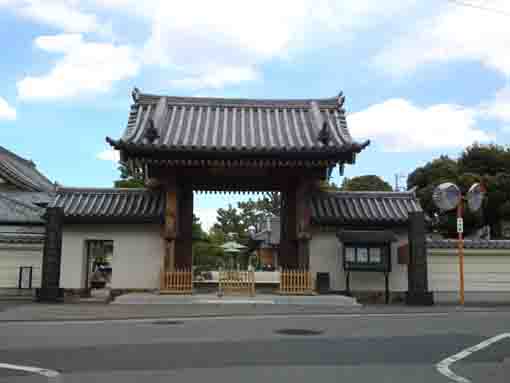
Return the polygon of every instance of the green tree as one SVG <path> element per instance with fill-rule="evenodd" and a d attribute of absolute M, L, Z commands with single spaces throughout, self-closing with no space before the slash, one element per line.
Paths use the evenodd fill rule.
<path fill-rule="evenodd" d="M 453 160 L 446 156 L 442 156 L 417 169 L 409 175 L 407 183 L 409 189 L 415 187 L 417 188 L 416 193 L 425 212 L 431 217 L 439 216 L 436 227 L 439 231 L 448 236 L 456 236 L 456 211 L 440 212 L 432 201 L 432 194 L 436 186 L 444 182 L 451 182 L 458 185 L 464 195 L 474 182 L 481 182 L 485 187 L 487 192 L 481 212 L 473 212 L 466 208 L 464 212 L 464 223 L 465 233 L 468 234 L 485 224 L 491 226 L 491 232 L 495 238 L 500 235 L 500 220 L 505 219 L 510 219 L 510 211 L 506 210 L 505 206 L 510 206 L 510 149 L 496 145 L 485 145 L 475 144 L 466 148 L 461 154 L 458 160 Z"/>
<path fill-rule="evenodd" d="M 207 233 L 203 230 L 201 225 L 200 218 L 194 215 L 193 213 L 192 232 L 192 236 L 193 240 L 198 241 L 207 241 L 208 237 Z"/>
<path fill-rule="evenodd" d="M 141 188 L 145 187 L 143 175 L 141 171 L 136 171 L 133 175 L 129 170 L 124 164 L 120 164 L 118 168 L 120 173 L 120 179 L 115 181 L 114 182 L 114 187 L 121 188 Z"/>
<path fill-rule="evenodd" d="M 351 178 L 350 179 L 346 177 L 343 180 L 341 185 L 340 190 L 347 191 L 392 191 L 391 185 L 379 177 L 375 175 L 364 175 Z"/>
<path fill-rule="evenodd" d="M 408 189 L 416 188 L 416 194 L 424 210 L 430 217 L 434 217 L 435 214 L 439 212 L 432 199 L 433 192 L 436 186 L 444 182 L 451 182 L 456 183 L 458 176 L 458 166 L 456 161 L 451 159 L 447 156 L 441 156 L 438 158 L 433 160 L 422 167 L 419 167 L 409 174 L 407 181 L 407 185 Z"/>
<path fill-rule="evenodd" d="M 466 173 L 472 173 L 480 175 L 494 175 L 502 173 L 508 173 L 510 170 L 510 149 L 499 145 L 491 144 L 486 145 L 474 144 L 463 151 L 458 161 L 459 171 L 461 174 Z"/>
<path fill-rule="evenodd" d="M 217 222 L 213 226 L 214 229 L 223 233 L 226 239 L 231 234 L 235 236 L 238 241 L 242 243 L 246 242 L 247 238 L 247 231 L 249 224 L 243 221 L 243 217 L 241 211 L 233 207 L 229 204 L 227 209 L 221 208 L 217 210 Z"/>
<path fill-rule="evenodd" d="M 279 216 L 280 212 L 281 200 L 280 193 L 274 192 L 270 192 L 255 201 L 251 199 L 244 202 L 238 202 L 238 207 L 243 223 L 245 223 L 247 228 L 254 225 L 261 220 L 272 215 Z"/>
<path fill-rule="evenodd" d="M 327 180 L 323 180 L 320 182 L 320 186 L 319 186 L 321 191 L 332 192 L 342 190 L 333 182 L 331 182 Z"/>

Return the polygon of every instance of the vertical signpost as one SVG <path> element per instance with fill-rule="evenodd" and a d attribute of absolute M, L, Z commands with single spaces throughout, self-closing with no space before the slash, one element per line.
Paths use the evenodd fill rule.
<path fill-rule="evenodd" d="M 466 200 L 470 210 L 475 211 L 480 210 L 485 191 L 481 184 L 477 183 L 473 184 L 465 196 L 462 195 L 460 190 L 454 183 L 444 183 L 437 186 L 433 194 L 433 199 L 437 207 L 442 211 L 449 211 L 456 208 L 457 212 L 457 243 L 459 262 L 459 280 L 460 284 L 459 291 L 460 299 L 460 304 L 464 305 L 465 300 L 464 281 L 464 255 L 463 220 L 464 200 Z"/>
<path fill-rule="evenodd" d="M 457 222 L 458 244 L 459 267 L 460 279 L 460 304 L 464 306 L 464 252 L 463 229 L 463 201 L 462 196 L 458 202 L 457 209 Z"/>

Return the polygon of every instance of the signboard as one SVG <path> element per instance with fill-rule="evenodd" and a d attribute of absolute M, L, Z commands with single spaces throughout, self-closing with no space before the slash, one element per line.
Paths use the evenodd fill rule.
<path fill-rule="evenodd" d="M 348 271 L 372 271 L 387 272 L 391 271 L 390 252 L 390 247 L 386 244 L 372 244 L 368 245 L 356 243 L 344 243 L 343 252 L 343 261 L 344 269 Z"/>
<path fill-rule="evenodd" d="M 457 233 L 463 233 L 463 218 L 457 218 Z"/>

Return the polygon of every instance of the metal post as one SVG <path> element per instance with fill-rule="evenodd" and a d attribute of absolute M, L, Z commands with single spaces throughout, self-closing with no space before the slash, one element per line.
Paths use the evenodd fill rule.
<path fill-rule="evenodd" d="M 463 230 L 458 229 L 458 255 L 459 259 L 460 285 L 460 304 L 464 306 L 464 249 Z M 463 213 L 463 199 L 461 198 L 459 203 L 457 207 L 457 219 L 462 221 Z"/>

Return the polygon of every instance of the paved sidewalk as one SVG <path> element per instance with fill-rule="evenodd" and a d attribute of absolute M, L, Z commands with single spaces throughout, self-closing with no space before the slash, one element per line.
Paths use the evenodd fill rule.
<path fill-rule="evenodd" d="M 142 293 L 130 293 L 116 297 L 112 304 L 178 304 L 218 304 L 229 305 L 233 304 L 278 305 L 309 305 L 332 306 L 351 307 L 360 306 L 357 302 L 355 298 L 341 295 L 291 296 L 286 296 L 271 294 L 258 294 L 254 297 L 246 296 L 227 296 L 219 297 L 214 294 L 173 295 Z"/>
<path fill-rule="evenodd" d="M 30 303 L 4 307 L 0 306 L 0 322 L 21 321 L 70 321 L 103 320 L 146 319 L 171 318 L 215 317 L 236 316 L 283 315 L 325 315 L 329 314 L 346 315 L 374 314 L 379 315 L 429 313 L 434 314 L 466 312 L 510 312 L 510 307 L 496 307 L 488 308 L 445 306 L 421 307 L 414 307 L 394 305 L 355 306 L 349 307 L 314 305 L 285 305 L 263 304 L 181 304 L 164 305 L 152 304 L 123 305 L 101 304 L 48 304 Z"/>

